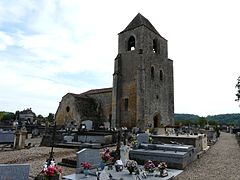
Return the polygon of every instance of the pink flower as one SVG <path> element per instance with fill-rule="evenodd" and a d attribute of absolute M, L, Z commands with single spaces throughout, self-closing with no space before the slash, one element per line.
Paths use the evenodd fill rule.
<path fill-rule="evenodd" d="M 101 157 L 101 159 L 104 160 L 102 161 L 106 163 L 111 161 L 113 159 L 110 154 L 110 150 L 107 148 L 105 148 L 103 152 L 100 153 Z"/>
<path fill-rule="evenodd" d="M 147 172 L 148 171 L 153 172 L 155 169 L 155 165 L 151 160 L 147 160 L 149 161 L 145 163 L 144 168 Z"/>

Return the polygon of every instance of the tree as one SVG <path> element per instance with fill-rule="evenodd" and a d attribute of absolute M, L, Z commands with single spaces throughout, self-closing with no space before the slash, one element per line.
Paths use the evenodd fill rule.
<path fill-rule="evenodd" d="M 201 125 L 200 126 L 200 127 L 204 127 L 207 123 L 207 122 L 206 118 L 202 117 L 201 117 L 197 120 L 197 124 Z"/>
<path fill-rule="evenodd" d="M 217 126 L 219 124 L 217 122 L 213 120 L 209 120 L 208 123 L 209 125 L 213 126 Z"/>
<path fill-rule="evenodd" d="M 43 119 L 43 117 L 40 113 L 37 117 L 37 118 L 42 119 Z"/>
<path fill-rule="evenodd" d="M 237 98 L 236 101 L 240 101 L 240 75 L 237 80 L 237 83 L 235 87 L 237 88 L 237 95 L 236 93 Z"/>
<path fill-rule="evenodd" d="M 9 113 L 5 113 L 3 117 L 2 116 L 2 120 L 15 120 L 15 114 L 10 112 Z"/>
<path fill-rule="evenodd" d="M 54 114 L 53 113 L 49 113 L 48 117 L 47 118 L 48 123 L 49 122 L 53 122 L 54 120 Z"/>

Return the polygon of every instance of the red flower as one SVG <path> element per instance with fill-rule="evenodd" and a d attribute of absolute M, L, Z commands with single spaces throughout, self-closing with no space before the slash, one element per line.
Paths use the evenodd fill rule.
<path fill-rule="evenodd" d="M 47 177 L 53 177 L 59 175 L 63 174 L 62 173 L 62 169 L 59 167 L 55 165 L 55 163 L 50 164 L 52 165 L 47 166 L 46 162 L 43 169 L 41 172 L 41 174 L 43 174 Z"/>
<path fill-rule="evenodd" d="M 52 166 L 49 166 L 47 170 L 47 175 L 52 176 L 54 176 L 55 170 L 56 169 Z"/>
<path fill-rule="evenodd" d="M 82 164 L 81 162 L 81 166 L 85 169 L 90 169 L 91 168 L 91 164 L 87 162 L 83 162 Z"/>

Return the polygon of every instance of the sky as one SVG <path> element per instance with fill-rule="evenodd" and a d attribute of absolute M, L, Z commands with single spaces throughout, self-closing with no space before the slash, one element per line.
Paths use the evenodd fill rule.
<path fill-rule="evenodd" d="M 240 113 L 239 103 L 235 102 L 237 90 L 235 86 L 240 75 L 240 25 L 239 21 L 240 13 L 240 1 L 236 0 L 147 0 L 118 0 L 90 0 L 86 1 L 76 0 L 0 0 L 0 111 L 13 112 L 30 108 L 38 115 L 47 116 L 50 112 L 55 113 L 62 98 L 66 93 L 70 92 L 78 94 L 91 89 L 111 87 L 114 64 L 114 60 L 118 52 L 118 33 L 124 29 L 139 12 L 149 20 L 162 36 L 168 40 L 168 55 L 174 64 L 174 91 L 175 113 L 183 113 L 194 114 L 202 116 L 231 113 Z"/>

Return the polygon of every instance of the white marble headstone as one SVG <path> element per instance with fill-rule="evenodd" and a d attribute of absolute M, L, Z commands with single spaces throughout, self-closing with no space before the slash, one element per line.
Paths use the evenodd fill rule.
<path fill-rule="evenodd" d="M 129 151 L 132 149 L 130 147 L 126 145 L 122 145 L 120 148 L 120 158 L 125 166 L 126 163 L 128 159 L 129 161 Z"/>

